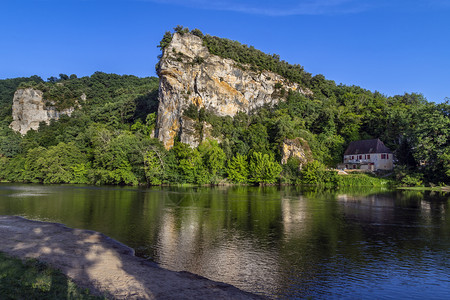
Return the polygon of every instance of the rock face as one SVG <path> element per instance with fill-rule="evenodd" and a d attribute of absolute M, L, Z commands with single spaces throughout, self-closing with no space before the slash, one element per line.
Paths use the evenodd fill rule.
<path fill-rule="evenodd" d="M 293 157 L 298 159 L 300 163 L 299 168 L 300 169 L 307 163 L 312 161 L 313 159 L 312 153 L 308 144 L 307 141 L 301 138 L 296 138 L 294 139 L 285 139 L 282 144 L 281 147 L 282 160 L 281 161 L 282 164 L 286 164 L 289 158 Z"/>
<path fill-rule="evenodd" d="M 220 140 L 212 136 L 211 132 L 212 130 L 212 125 L 204 121 L 200 124 L 196 121 L 190 118 L 185 116 L 181 116 L 180 142 L 188 144 L 192 147 L 196 147 L 202 142 L 208 139 L 220 141 Z"/>
<path fill-rule="evenodd" d="M 197 147 L 201 141 L 201 136 L 200 136 L 198 128 L 196 128 L 197 122 L 194 120 L 185 116 L 181 116 L 181 121 L 180 126 L 181 124 L 180 141 L 183 143 L 189 144 L 193 147 Z"/>
<path fill-rule="evenodd" d="M 58 120 L 61 114 L 71 115 L 75 108 L 66 109 L 62 111 L 57 111 L 55 107 L 47 104 L 43 97 L 43 91 L 27 88 L 25 89 L 19 89 L 15 92 L 13 100 L 12 112 L 13 122 L 9 125 L 13 130 L 25 134 L 31 129 L 37 130 L 40 122 L 46 122 L 47 124 L 53 119 Z"/>
<path fill-rule="evenodd" d="M 305 94 L 311 93 L 310 91 L 302 90 L 297 83 L 291 83 L 280 75 L 267 71 L 252 71 L 250 66 L 240 66 L 231 59 L 225 59 L 209 53 L 207 47 L 203 45 L 201 38 L 188 33 L 182 35 L 175 33 L 171 42 L 165 49 L 159 64 L 158 73 L 160 78 L 158 118 L 155 135 L 163 142 L 166 148 L 172 148 L 175 137 L 182 131 L 182 124 L 186 123 L 181 120 L 184 109 L 193 104 L 199 108 L 204 108 L 220 116 L 234 116 L 237 112 L 242 111 L 247 113 L 266 104 L 274 104 L 283 99 L 281 90 L 296 90 Z"/>

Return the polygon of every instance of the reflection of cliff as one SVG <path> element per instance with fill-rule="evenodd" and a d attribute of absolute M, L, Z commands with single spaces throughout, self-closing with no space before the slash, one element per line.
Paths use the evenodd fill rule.
<path fill-rule="evenodd" d="M 306 227 L 306 223 L 309 217 L 306 199 L 301 195 L 298 200 L 294 201 L 288 198 L 282 198 L 281 203 L 282 208 L 283 224 L 283 231 L 286 238 L 298 237 L 302 235 L 305 231 Z"/>
<path fill-rule="evenodd" d="M 248 227 L 259 226 L 257 219 L 253 225 L 249 224 L 255 216 L 259 214 L 263 228 L 258 228 L 265 233 L 269 228 L 270 220 L 279 219 L 279 203 L 255 202 L 243 195 L 230 193 L 226 193 L 218 192 L 211 196 L 198 193 L 190 197 L 186 197 L 174 207 L 167 207 L 162 217 L 158 236 L 156 261 L 164 267 L 177 271 L 184 270 L 198 274 L 214 280 L 224 281 L 246 290 L 254 291 L 256 286 L 262 285 L 267 286 L 263 290 L 270 290 L 279 277 L 279 269 L 277 253 L 269 245 L 269 240 L 265 234 L 255 235 L 255 231 L 249 230 Z"/>

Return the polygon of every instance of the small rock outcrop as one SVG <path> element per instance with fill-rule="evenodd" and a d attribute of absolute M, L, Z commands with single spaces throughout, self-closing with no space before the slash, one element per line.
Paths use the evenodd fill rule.
<path fill-rule="evenodd" d="M 204 121 L 203 122 L 199 122 L 190 118 L 185 116 L 181 116 L 180 142 L 188 144 L 192 147 L 196 147 L 204 141 L 209 139 L 210 140 L 215 140 L 219 142 L 221 141 L 217 138 L 212 136 L 212 125 Z"/>
<path fill-rule="evenodd" d="M 187 144 L 191 145 L 192 147 L 196 147 L 200 144 L 201 140 L 201 137 L 198 130 L 197 125 L 198 122 L 188 117 L 182 115 L 181 120 L 180 141 Z"/>
<path fill-rule="evenodd" d="M 43 98 L 43 91 L 27 88 L 25 89 L 19 89 L 15 92 L 13 100 L 12 111 L 13 122 L 9 125 L 13 130 L 19 132 L 24 135 L 31 129 L 38 130 L 40 121 L 48 124 L 52 119 L 57 120 L 63 114 L 70 116 L 75 108 L 71 108 L 59 111 L 52 105 L 48 105 Z"/>
<path fill-rule="evenodd" d="M 220 116 L 234 116 L 237 112 L 242 111 L 247 113 L 266 104 L 274 104 L 284 98 L 281 91 L 296 90 L 305 94 L 311 93 L 310 91 L 302 90 L 298 84 L 289 81 L 275 72 L 252 70 L 251 66 L 238 64 L 234 61 L 210 54 L 207 47 L 203 45 L 201 38 L 189 33 L 181 34 L 175 33 L 170 44 L 166 47 L 159 63 L 158 72 L 160 79 L 158 116 L 155 134 L 163 143 L 166 148 L 172 148 L 175 137 L 180 134 L 183 112 L 191 103 L 199 108 L 204 108 Z M 196 143 L 189 143 L 192 147 Z"/>
<path fill-rule="evenodd" d="M 285 139 L 282 144 L 281 147 L 282 160 L 281 161 L 282 164 L 286 164 L 289 158 L 294 158 L 298 159 L 300 163 L 298 168 L 301 169 L 304 165 L 313 160 L 313 156 L 307 141 L 301 138 L 296 138 L 294 139 Z"/>

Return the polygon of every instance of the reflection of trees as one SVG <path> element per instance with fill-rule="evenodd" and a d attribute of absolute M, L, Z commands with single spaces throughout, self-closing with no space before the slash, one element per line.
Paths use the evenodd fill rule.
<path fill-rule="evenodd" d="M 380 192 L 376 190 L 331 190 L 315 187 L 247 187 L 187 188 L 171 187 L 144 189 L 126 188 L 16 185 L 16 190 L 0 189 L 0 214 L 19 214 L 34 218 L 62 222 L 71 227 L 91 229 L 102 232 L 136 249 L 138 255 L 150 258 L 171 269 L 186 270 L 214 279 L 231 283 L 252 291 L 256 290 L 296 297 L 314 296 L 319 286 L 324 293 L 338 280 L 342 287 L 346 287 L 345 278 L 373 272 L 383 266 L 392 270 L 402 260 L 413 260 L 420 267 L 423 262 L 421 255 L 430 249 L 442 249 L 442 240 L 449 240 L 450 227 L 449 195 L 425 192 Z M 336 279 L 336 274 L 342 274 L 342 279 Z"/>
<path fill-rule="evenodd" d="M 427 273 L 430 268 L 438 268 L 439 262 L 442 258 L 442 251 L 446 244 L 441 242 L 448 238 L 448 222 L 443 221 L 448 217 L 448 207 L 449 195 L 437 197 L 426 192 L 409 191 L 405 192 L 398 192 L 362 197 L 354 197 L 347 195 L 338 195 L 339 204 L 347 223 L 351 223 L 359 229 L 362 235 L 360 239 L 360 247 L 354 246 L 355 250 L 359 251 L 360 255 L 364 264 L 354 264 L 353 259 L 347 263 L 354 265 L 354 272 L 366 271 L 369 275 L 375 269 L 385 269 L 385 273 L 390 273 L 392 278 L 398 277 L 402 280 L 415 280 L 421 277 L 425 280 L 429 280 Z"/>
<path fill-rule="evenodd" d="M 348 191 L 331 193 L 319 188 L 309 188 L 295 201 L 292 196 L 282 199 L 285 229 L 290 235 L 285 239 L 280 255 L 281 270 L 286 270 L 280 275 L 285 278 L 279 280 L 287 297 L 301 297 L 319 295 L 325 296 L 329 293 L 339 293 L 339 288 L 343 294 L 351 287 L 354 278 L 364 281 L 366 276 L 381 280 L 376 270 L 384 268 L 397 276 L 408 276 L 398 272 L 396 268 L 413 268 L 418 277 L 428 263 L 430 249 L 442 249 L 442 239 L 448 238 L 448 222 L 443 222 L 444 218 L 448 220 L 448 195 L 439 200 L 436 196 L 418 193 L 385 193 L 377 194 L 370 191 L 352 193 Z M 297 217 L 300 222 L 291 222 Z M 439 252 L 434 254 L 439 259 Z M 337 273 L 340 277 L 336 278 Z"/>
<path fill-rule="evenodd" d="M 421 201 L 421 213 L 425 220 L 428 227 L 422 227 L 423 234 L 426 234 L 430 236 L 435 240 L 450 241 L 450 222 L 447 221 L 450 220 L 450 193 L 440 192 L 425 192 L 422 200 Z"/>
<path fill-rule="evenodd" d="M 339 195 L 338 200 L 346 219 L 357 224 L 366 231 L 367 239 L 371 238 L 376 239 L 381 236 L 397 237 L 396 245 L 400 247 L 404 244 L 412 243 L 421 245 L 421 240 L 417 241 L 417 236 L 428 236 L 432 235 L 437 238 L 449 235 L 445 229 L 447 223 L 443 222 L 448 216 L 448 203 L 450 198 L 450 194 L 419 191 L 397 191 L 399 192 L 378 194 L 365 197 L 346 195 L 348 194 Z"/>

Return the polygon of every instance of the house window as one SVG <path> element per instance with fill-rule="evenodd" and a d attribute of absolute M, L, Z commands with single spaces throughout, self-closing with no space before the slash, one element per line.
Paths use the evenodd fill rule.
<path fill-rule="evenodd" d="M 362 155 L 359 155 L 359 159 L 362 159 Z"/>
<path fill-rule="evenodd" d="M 351 158 L 353 161 L 354 157 L 354 156 L 352 156 Z"/>
<path fill-rule="evenodd" d="M 386 154 L 386 159 L 389 159 L 389 154 Z"/>
<path fill-rule="evenodd" d="M 381 159 L 386 159 L 386 154 L 381 154 Z"/>
<path fill-rule="evenodd" d="M 370 159 L 370 155 L 367 155 L 367 159 Z"/>

